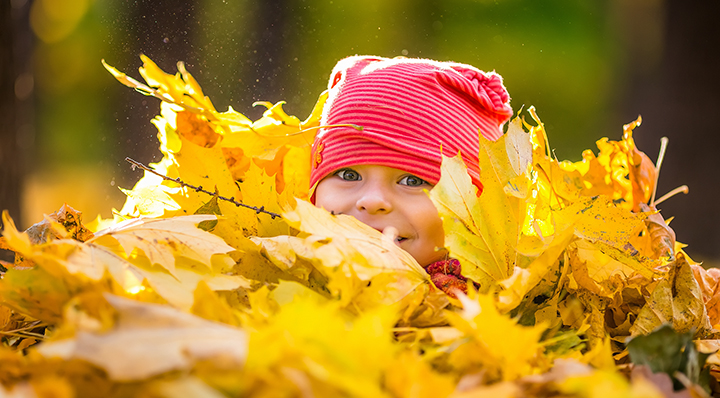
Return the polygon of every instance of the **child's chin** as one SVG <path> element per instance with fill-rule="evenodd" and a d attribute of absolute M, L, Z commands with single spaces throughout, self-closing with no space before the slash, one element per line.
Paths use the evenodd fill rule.
<path fill-rule="evenodd" d="M 418 263 L 420 265 L 424 268 L 428 267 L 430 265 L 439 261 L 442 261 L 446 259 L 446 253 L 443 253 L 439 255 L 427 256 L 429 255 L 421 256 L 413 255 L 413 253 L 411 253 L 415 259 Z"/>

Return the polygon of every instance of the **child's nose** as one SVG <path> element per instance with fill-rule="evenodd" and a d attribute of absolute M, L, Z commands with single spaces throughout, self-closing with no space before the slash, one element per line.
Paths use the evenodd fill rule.
<path fill-rule="evenodd" d="M 358 210 L 365 211 L 371 214 L 380 213 L 387 213 L 393 210 L 392 202 L 387 193 L 380 189 L 369 189 L 363 191 L 357 201 L 356 206 Z"/>

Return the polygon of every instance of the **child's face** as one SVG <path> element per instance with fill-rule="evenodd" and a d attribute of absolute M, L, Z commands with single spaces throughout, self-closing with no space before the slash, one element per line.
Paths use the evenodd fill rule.
<path fill-rule="evenodd" d="M 424 191 L 433 188 L 429 183 L 413 175 L 398 169 L 376 165 L 359 165 L 339 170 L 320 181 L 315 191 L 316 205 L 336 214 L 345 214 L 353 216 L 362 222 L 386 234 L 394 237 L 397 244 L 412 255 L 420 265 L 426 266 L 445 257 L 445 251 L 434 249 L 443 247 L 444 235 L 441 219 L 431 200 Z"/>

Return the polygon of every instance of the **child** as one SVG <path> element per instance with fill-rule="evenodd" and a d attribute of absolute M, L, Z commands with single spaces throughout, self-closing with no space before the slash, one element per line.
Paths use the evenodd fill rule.
<path fill-rule="evenodd" d="M 329 82 L 329 96 L 323 111 L 321 125 L 330 126 L 320 130 L 315 139 L 312 150 L 311 197 L 316 205 L 336 214 L 348 214 L 391 237 L 402 248 L 410 253 L 428 272 L 437 286 L 448 293 L 453 287 L 465 291 L 466 285 L 457 260 L 447 258 L 442 223 L 435 207 L 425 192 L 434 186 L 440 178 L 441 154 L 453 156 L 460 152 L 474 184 L 482 191 L 478 162 L 479 134 L 496 141 L 502 134 L 502 126 L 512 115 L 508 94 L 498 74 L 483 72 L 469 65 L 420 59 L 355 56 L 340 61 L 333 70 Z"/>

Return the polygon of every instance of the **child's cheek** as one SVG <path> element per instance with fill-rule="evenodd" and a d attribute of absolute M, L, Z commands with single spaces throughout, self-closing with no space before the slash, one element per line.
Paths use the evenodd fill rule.
<path fill-rule="evenodd" d="M 315 206 L 318 207 L 323 208 L 328 211 L 335 213 L 339 213 L 341 211 L 340 207 L 345 199 L 333 180 L 332 177 L 327 177 L 320 181 L 315 191 Z"/>

